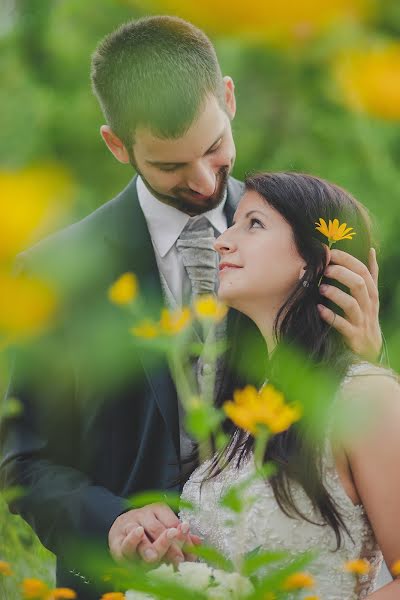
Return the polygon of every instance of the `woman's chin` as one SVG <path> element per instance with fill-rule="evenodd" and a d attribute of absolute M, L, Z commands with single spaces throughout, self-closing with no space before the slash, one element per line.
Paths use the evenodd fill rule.
<path fill-rule="evenodd" d="M 220 301 L 227 306 L 231 308 L 235 308 L 235 301 L 236 297 L 232 290 L 227 290 L 222 286 L 220 286 L 217 294 L 219 302 Z"/>

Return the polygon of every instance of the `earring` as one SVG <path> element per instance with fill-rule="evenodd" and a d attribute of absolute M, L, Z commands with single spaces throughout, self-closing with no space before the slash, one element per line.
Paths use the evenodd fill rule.
<path fill-rule="evenodd" d="M 304 280 L 302 284 L 305 288 L 310 286 L 310 282 L 308 280 Z"/>

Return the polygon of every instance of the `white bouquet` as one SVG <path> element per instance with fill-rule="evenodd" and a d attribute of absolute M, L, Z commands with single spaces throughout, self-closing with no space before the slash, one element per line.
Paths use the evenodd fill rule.
<path fill-rule="evenodd" d="M 237 600 L 245 598 L 251 594 L 254 590 L 253 586 L 249 579 L 235 572 L 231 573 L 213 568 L 203 563 L 183 562 L 179 566 L 176 572 L 172 565 L 162 565 L 151 572 L 150 576 L 155 580 L 160 583 L 166 582 L 175 583 L 190 590 L 201 592 L 206 595 L 208 600 Z M 153 596 L 146 593 L 131 590 L 126 593 L 126 600 L 153 600 Z"/>

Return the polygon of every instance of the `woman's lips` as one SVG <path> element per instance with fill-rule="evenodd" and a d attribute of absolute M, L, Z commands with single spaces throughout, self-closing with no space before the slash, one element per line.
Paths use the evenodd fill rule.
<path fill-rule="evenodd" d="M 230 263 L 229 263 L 224 262 L 219 265 L 219 272 L 221 273 L 230 270 L 239 269 L 243 267 Z"/>

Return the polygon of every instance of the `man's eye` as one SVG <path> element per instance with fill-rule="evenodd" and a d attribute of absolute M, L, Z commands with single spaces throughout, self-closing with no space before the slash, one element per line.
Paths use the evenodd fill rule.
<path fill-rule="evenodd" d="M 264 227 L 260 220 L 256 219 L 257 218 L 252 218 L 250 221 L 250 228 L 264 228 Z"/>
<path fill-rule="evenodd" d="M 175 171 L 180 167 L 176 166 L 164 166 L 166 167 L 159 166 L 159 170 L 163 171 L 164 172 L 171 172 Z"/>
<path fill-rule="evenodd" d="M 222 137 L 216 145 L 215 145 L 210 149 L 209 149 L 208 153 L 211 154 L 217 151 L 218 151 L 221 146 L 222 142 Z"/>

